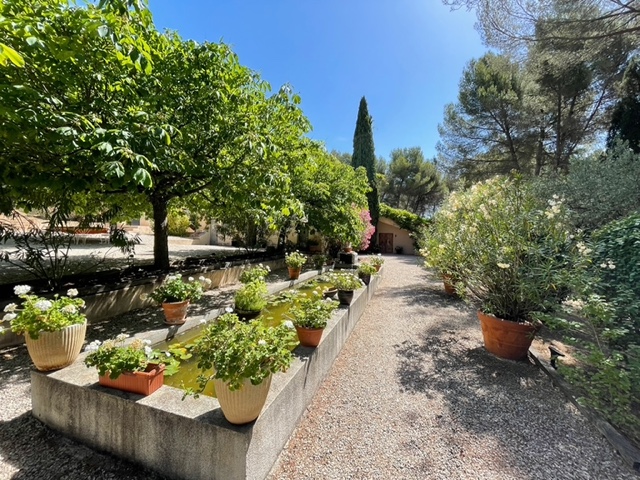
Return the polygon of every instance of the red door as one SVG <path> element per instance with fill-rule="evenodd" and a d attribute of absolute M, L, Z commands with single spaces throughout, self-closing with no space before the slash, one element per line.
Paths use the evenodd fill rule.
<path fill-rule="evenodd" d="M 379 233 L 378 236 L 381 253 L 394 253 L 393 241 L 393 237 L 394 237 L 393 233 Z"/>

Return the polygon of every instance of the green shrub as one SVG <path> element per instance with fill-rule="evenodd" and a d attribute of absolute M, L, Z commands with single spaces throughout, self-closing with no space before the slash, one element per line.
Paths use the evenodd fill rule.
<path fill-rule="evenodd" d="M 191 223 L 189 218 L 190 217 L 184 214 L 175 212 L 170 212 L 167 219 L 168 223 L 168 234 L 172 236 L 186 236 Z"/>

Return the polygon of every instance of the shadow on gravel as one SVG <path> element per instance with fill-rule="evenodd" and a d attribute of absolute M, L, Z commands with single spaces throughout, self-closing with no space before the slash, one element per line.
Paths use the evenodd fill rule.
<path fill-rule="evenodd" d="M 162 480 L 166 478 L 137 465 L 118 459 L 107 454 L 99 453 L 79 443 L 59 435 L 38 421 L 28 412 L 8 422 L 0 422 L 0 456 L 6 464 L 13 466 L 17 471 L 11 478 L 15 480 L 51 479 L 80 480 L 91 479 Z"/>

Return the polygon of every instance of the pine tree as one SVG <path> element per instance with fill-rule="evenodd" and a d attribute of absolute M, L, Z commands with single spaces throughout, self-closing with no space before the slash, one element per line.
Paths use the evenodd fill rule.
<path fill-rule="evenodd" d="M 372 127 L 372 118 L 369 114 L 366 100 L 364 95 L 360 102 L 353 143 L 354 148 L 351 161 L 354 168 L 365 167 L 371 190 L 367 195 L 369 210 L 371 218 L 371 222 L 377 231 L 377 226 L 380 214 L 380 209 L 376 173 L 376 161 Z M 377 244 L 377 236 L 374 232 L 372 239 L 372 246 Z"/>

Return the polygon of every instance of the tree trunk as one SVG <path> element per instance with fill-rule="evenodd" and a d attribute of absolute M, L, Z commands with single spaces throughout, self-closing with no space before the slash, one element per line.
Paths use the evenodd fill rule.
<path fill-rule="evenodd" d="M 170 264 L 169 261 L 168 238 L 168 200 L 161 196 L 152 196 L 151 201 L 153 209 L 154 227 L 154 267 L 168 272 Z"/>

